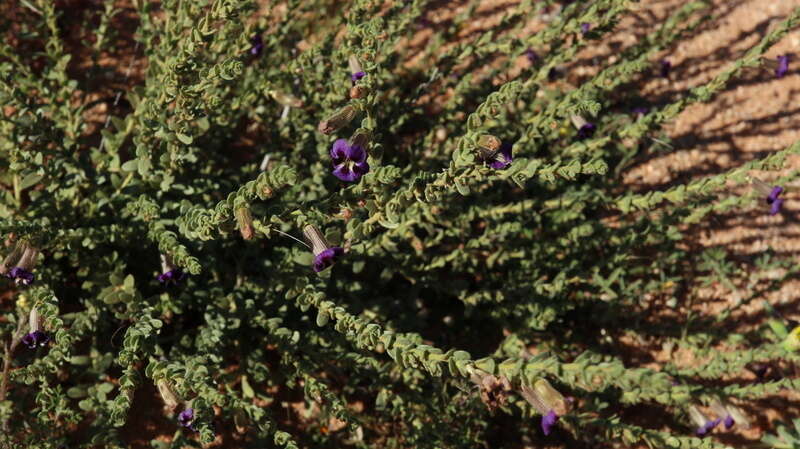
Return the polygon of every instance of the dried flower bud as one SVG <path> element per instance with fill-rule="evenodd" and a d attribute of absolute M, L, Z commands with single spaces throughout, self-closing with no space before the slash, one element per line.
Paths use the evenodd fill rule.
<path fill-rule="evenodd" d="M 236 219 L 239 230 L 242 236 L 246 240 L 251 240 L 254 235 L 253 221 L 251 213 L 249 207 L 243 207 L 237 208 L 234 214 Z"/>
<path fill-rule="evenodd" d="M 368 91 L 367 88 L 361 85 L 354 85 L 350 90 L 349 95 L 351 99 L 355 99 L 362 98 L 366 95 Z"/>
<path fill-rule="evenodd" d="M 270 90 L 269 93 L 279 104 L 289 107 L 300 108 L 304 106 L 304 102 L 293 95 L 278 91 Z"/>
<path fill-rule="evenodd" d="M 156 383 L 159 393 L 166 407 L 171 411 L 175 409 L 180 402 L 176 395 L 172 389 L 169 381 L 165 379 L 159 379 Z"/>
<path fill-rule="evenodd" d="M 36 259 L 38 255 L 38 250 L 32 247 L 28 246 L 24 251 L 20 259 L 16 265 L 21 268 L 27 271 L 30 271 L 36 263 Z"/>
<path fill-rule="evenodd" d="M 347 105 L 336 112 L 327 119 L 320 122 L 318 126 L 319 131 L 324 134 L 329 135 L 347 125 L 355 118 L 357 111 L 353 106 Z"/>
<path fill-rule="evenodd" d="M 6 274 L 10 268 L 15 266 L 17 262 L 22 255 L 24 251 L 27 247 L 27 243 L 17 242 L 12 250 L 6 257 L 0 265 L 0 274 Z"/>
<path fill-rule="evenodd" d="M 717 426 L 721 422 L 721 418 L 711 419 L 704 414 L 695 406 L 691 405 L 688 410 L 689 415 L 696 427 L 696 436 L 704 436 Z"/>
<path fill-rule="evenodd" d="M 472 372 L 470 378 L 479 387 L 481 401 L 485 404 L 490 411 L 494 411 L 499 407 L 505 405 L 508 395 L 511 390 L 511 384 L 505 376 L 496 377 L 487 373 L 479 372 Z"/>
<path fill-rule="evenodd" d="M 324 235 L 316 226 L 312 225 L 307 225 L 303 230 L 304 237 L 311 247 L 312 251 L 315 256 L 330 248 L 330 246 Z"/>
<path fill-rule="evenodd" d="M 499 138 L 492 135 L 480 135 L 477 142 L 478 148 L 478 155 L 479 159 L 484 160 L 491 159 L 497 152 L 500 148 L 502 144 Z"/>

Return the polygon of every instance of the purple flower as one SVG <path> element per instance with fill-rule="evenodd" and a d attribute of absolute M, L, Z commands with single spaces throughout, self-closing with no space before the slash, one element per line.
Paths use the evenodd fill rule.
<path fill-rule="evenodd" d="M 260 34 L 257 34 L 251 38 L 251 42 L 252 46 L 249 52 L 254 56 L 258 56 L 262 53 L 264 46 L 263 40 Z"/>
<path fill-rule="evenodd" d="M 38 347 L 36 346 L 43 347 L 50 339 L 46 333 L 39 330 L 37 330 L 27 334 L 22 338 L 21 342 L 31 349 Z"/>
<path fill-rule="evenodd" d="M 724 422 L 725 429 L 727 430 L 731 428 L 735 425 L 735 420 L 730 414 L 725 417 L 723 422 Z"/>
<path fill-rule="evenodd" d="M 354 86 L 356 82 L 360 80 L 366 76 L 366 73 L 363 71 L 359 71 L 352 74 L 351 75 L 351 80 Z"/>
<path fill-rule="evenodd" d="M 312 266 L 315 272 L 320 272 L 331 266 L 335 263 L 336 259 L 344 254 L 344 250 L 340 247 L 332 247 L 324 250 L 315 256 Z"/>
<path fill-rule="evenodd" d="M 671 62 L 665 59 L 662 59 L 660 63 L 660 76 L 664 78 L 669 78 L 670 71 L 672 67 L 672 66 Z"/>
<path fill-rule="evenodd" d="M 638 107 L 634 107 L 631 111 L 632 113 L 638 116 L 642 115 L 646 115 L 649 111 L 649 108 L 645 106 L 636 106 Z"/>
<path fill-rule="evenodd" d="M 176 285 L 182 282 L 188 275 L 179 268 L 174 268 L 162 274 L 158 275 L 157 279 L 163 284 L 167 286 Z"/>
<path fill-rule="evenodd" d="M 770 211 L 770 215 L 775 215 L 779 213 L 783 204 L 784 200 L 778 197 L 784 190 L 781 186 L 774 186 L 769 194 L 766 199 L 766 202 L 771 205 Z"/>
<path fill-rule="evenodd" d="M 580 25 L 581 31 L 581 33 L 585 35 L 587 33 L 588 33 L 591 27 L 592 26 L 588 23 L 583 23 Z"/>
<path fill-rule="evenodd" d="M 524 53 L 527 58 L 531 64 L 534 64 L 538 59 L 538 54 L 533 50 L 529 48 L 524 52 Z"/>
<path fill-rule="evenodd" d="M 11 269 L 6 275 L 7 278 L 14 279 L 17 284 L 29 285 L 33 283 L 34 279 L 34 275 L 30 272 L 21 267 L 18 266 Z"/>
<path fill-rule="evenodd" d="M 365 174 L 369 172 L 369 166 L 367 162 L 367 151 L 360 145 L 350 145 L 346 139 L 337 139 L 330 150 L 330 154 L 333 160 L 334 166 L 333 174 L 342 181 L 351 182 L 357 181 Z"/>
<path fill-rule="evenodd" d="M 559 419 L 559 416 L 551 409 L 547 414 L 542 417 L 541 424 L 542 429 L 544 434 L 547 435 L 551 434 L 552 429 L 555 425 Z"/>
<path fill-rule="evenodd" d="M 512 153 L 512 145 L 509 143 L 503 143 L 500 148 L 492 157 L 485 161 L 491 167 L 495 169 L 500 170 L 506 169 L 510 165 L 513 160 Z"/>
<path fill-rule="evenodd" d="M 560 71 L 557 68 L 553 67 L 548 72 L 548 76 L 547 74 L 548 81 L 552 82 L 559 78 L 561 75 Z"/>
<path fill-rule="evenodd" d="M 781 78 L 785 76 L 788 72 L 788 67 L 790 58 L 790 54 L 785 54 L 777 57 L 778 62 L 778 66 L 775 71 L 776 78 Z"/>
<path fill-rule="evenodd" d="M 580 127 L 577 132 L 577 136 L 579 140 L 587 139 L 593 135 L 597 127 L 592 123 L 587 122 Z"/>
<path fill-rule="evenodd" d="M 707 421 L 695 431 L 698 436 L 704 436 L 720 423 L 721 419 L 718 418 L 710 421 Z"/>
<path fill-rule="evenodd" d="M 178 423 L 184 427 L 192 430 L 196 430 L 193 425 L 194 417 L 194 410 L 191 408 L 187 408 L 178 415 Z"/>

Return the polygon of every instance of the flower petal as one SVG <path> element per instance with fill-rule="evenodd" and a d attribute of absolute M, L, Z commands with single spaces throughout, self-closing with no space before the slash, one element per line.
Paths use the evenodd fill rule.
<path fill-rule="evenodd" d="M 542 417 L 541 424 L 542 429 L 544 434 L 547 435 L 551 434 L 552 429 L 555 425 L 559 419 L 558 415 L 552 410 Z"/>
<path fill-rule="evenodd" d="M 366 162 L 359 162 L 354 164 L 353 165 L 352 170 L 358 177 L 359 178 L 369 172 L 370 168 L 369 164 Z"/>
<path fill-rule="evenodd" d="M 350 182 L 356 181 L 360 176 L 354 172 L 351 168 L 349 163 L 343 163 L 338 165 L 334 167 L 333 173 L 336 177 L 343 181 Z"/>
<path fill-rule="evenodd" d="M 345 161 L 347 157 L 347 153 L 350 147 L 348 141 L 345 139 L 337 139 L 334 143 L 330 151 L 330 155 L 332 158 L 335 164 L 339 164 Z"/>
<path fill-rule="evenodd" d="M 489 164 L 490 167 L 500 170 L 505 169 L 509 166 L 513 160 L 512 153 L 512 144 L 504 143 L 492 159 Z"/>
<path fill-rule="evenodd" d="M 778 56 L 778 66 L 776 69 L 775 74 L 777 78 L 781 78 L 787 74 L 789 69 L 788 66 L 790 57 L 789 53 L 784 55 Z"/>
<path fill-rule="evenodd" d="M 364 162 L 367 158 L 367 154 L 364 148 L 360 145 L 352 145 L 345 151 L 346 157 L 350 160 L 354 162 Z"/>
<path fill-rule="evenodd" d="M 779 213 L 782 207 L 784 200 L 780 198 L 778 198 L 771 203 L 770 214 L 774 216 L 775 215 Z"/>

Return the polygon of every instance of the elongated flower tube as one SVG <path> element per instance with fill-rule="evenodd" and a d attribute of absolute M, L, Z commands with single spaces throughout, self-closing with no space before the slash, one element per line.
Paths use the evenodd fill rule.
<path fill-rule="evenodd" d="M 156 383 L 159 393 L 165 405 L 168 409 L 173 410 L 177 407 L 180 402 L 176 395 L 172 389 L 171 384 L 167 379 L 161 377 Z"/>
<path fill-rule="evenodd" d="M 750 427 L 749 421 L 740 409 L 725 401 L 716 399 L 711 403 L 711 407 L 715 414 L 721 417 L 726 430 L 731 429 L 733 426 L 738 424 L 741 428 L 746 429 Z"/>
<path fill-rule="evenodd" d="M 332 266 L 338 258 L 344 254 L 344 250 L 340 247 L 331 247 L 322 233 L 315 225 L 307 225 L 303 230 L 304 236 L 312 250 L 314 257 L 312 268 L 318 273 Z"/>
<path fill-rule="evenodd" d="M 784 200 L 778 197 L 785 191 L 781 186 L 770 186 L 757 178 L 752 177 L 753 187 L 764 196 L 766 203 L 770 205 L 770 215 L 777 215 L 781 210 Z"/>
<path fill-rule="evenodd" d="M 21 342 L 31 349 L 35 349 L 37 347 L 43 347 L 50 339 L 48 335 L 41 330 L 41 320 L 37 308 L 34 306 L 31 310 L 29 316 L 29 322 L 30 332 L 22 338 Z"/>
<path fill-rule="evenodd" d="M 166 286 L 177 285 L 181 283 L 189 275 L 173 264 L 171 256 L 162 254 L 161 256 L 162 268 L 162 274 L 157 276 L 158 281 Z"/>
<path fill-rule="evenodd" d="M 334 164 L 333 174 L 342 181 L 351 182 L 357 182 L 364 174 L 368 173 L 370 168 L 367 160 L 368 156 L 364 147 L 357 144 L 351 144 L 345 139 L 337 139 L 334 143 L 330 151 L 330 155 Z"/>
<path fill-rule="evenodd" d="M 357 113 L 356 109 L 352 105 L 347 105 L 337 111 L 329 117 L 319 123 L 318 128 L 319 131 L 324 134 L 329 135 L 349 124 L 355 117 Z"/>
<path fill-rule="evenodd" d="M 27 246 L 27 242 L 16 242 L 13 249 L 6 257 L 0 265 L 0 274 L 6 275 L 10 269 L 15 266 L 15 263 L 19 260 Z"/>
<path fill-rule="evenodd" d="M 252 215 L 249 208 L 246 205 L 239 207 L 235 210 L 234 215 L 236 219 L 238 228 L 243 239 L 247 240 L 251 240 L 254 236 L 254 232 Z"/>
<path fill-rule="evenodd" d="M 581 116 L 577 115 L 572 115 L 571 120 L 573 125 L 577 130 L 577 136 L 579 140 L 583 140 L 589 138 L 595 133 L 596 127 L 593 123 L 589 122 Z"/>
<path fill-rule="evenodd" d="M 348 59 L 348 62 L 351 74 L 351 83 L 355 86 L 358 81 L 362 79 L 366 75 L 361 64 L 358 59 L 355 55 L 351 55 Z"/>
<path fill-rule="evenodd" d="M 696 435 L 701 437 L 707 435 L 712 430 L 721 422 L 721 418 L 711 419 L 705 416 L 696 406 L 692 405 L 688 409 L 690 417 L 696 426 Z"/>
<path fill-rule="evenodd" d="M 275 90 L 271 90 L 267 93 L 277 102 L 282 105 L 288 107 L 299 108 L 303 107 L 304 103 L 303 101 L 292 95 L 287 93 Z"/>
<path fill-rule="evenodd" d="M 534 384 L 533 388 L 523 385 L 520 392 L 524 399 L 534 407 L 542 416 L 541 426 L 544 434 L 548 436 L 561 416 L 566 415 L 569 411 L 568 403 L 560 393 L 552 387 L 546 379 L 538 379 Z"/>

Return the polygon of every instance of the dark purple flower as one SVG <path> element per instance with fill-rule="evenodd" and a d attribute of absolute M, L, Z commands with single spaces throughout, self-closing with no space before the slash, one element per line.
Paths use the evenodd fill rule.
<path fill-rule="evenodd" d="M 634 107 L 631 111 L 632 113 L 638 116 L 641 115 L 645 115 L 649 112 L 649 108 L 645 106 L 636 106 L 638 107 Z"/>
<path fill-rule="evenodd" d="M 704 436 L 720 423 L 721 419 L 718 418 L 710 421 L 706 421 L 704 425 L 700 426 L 696 431 L 697 436 Z"/>
<path fill-rule="evenodd" d="M 587 139 L 593 135 L 597 127 L 592 123 L 587 122 L 580 127 L 577 132 L 577 136 L 579 140 Z"/>
<path fill-rule="evenodd" d="M 770 211 L 770 215 L 775 215 L 779 213 L 783 204 L 784 200 L 778 197 L 784 190 L 781 186 L 774 186 L 769 194 L 766 199 L 766 202 L 771 205 Z"/>
<path fill-rule="evenodd" d="M 263 40 L 260 34 L 257 34 L 251 38 L 251 42 L 252 46 L 249 52 L 254 56 L 258 56 L 262 53 L 264 46 Z"/>
<path fill-rule="evenodd" d="M 196 430 L 193 425 L 194 415 L 194 410 L 191 408 L 187 408 L 178 415 L 178 423 L 184 427 L 192 430 Z"/>
<path fill-rule="evenodd" d="M 34 279 L 34 275 L 30 272 L 21 267 L 13 267 L 6 275 L 7 278 L 14 279 L 17 284 L 29 285 L 33 283 Z"/>
<path fill-rule="evenodd" d="M 588 23 L 583 23 L 580 25 L 581 31 L 581 33 L 585 35 L 587 33 L 588 33 L 591 27 L 592 26 Z"/>
<path fill-rule="evenodd" d="M 331 266 L 335 263 L 336 259 L 344 254 L 344 250 L 340 247 L 332 247 L 324 250 L 315 256 L 312 266 L 315 272 L 320 272 Z"/>
<path fill-rule="evenodd" d="M 489 166 L 495 169 L 500 170 L 506 169 L 510 165 L 513 160 L 512 153 L 512 145 L 509 143 L 503 143 L 500 148 L 490 159 L 486 160 Z"/>
<path fill-rule="evenodd" d="M 529 48 L 524 52 L 524 53 L 527 58 L 531 64 L 534 64 L 538 59 L 538 54 L 533 50 Z"/>
<path fill-rule="evenodd" d="M 544 434 L 547 435 L 551 434 L 552 429 L 555 425 L 559 419 L 559 416 L 551 409 L 547 414 L 542 417 L 541 424 L 542 429 Z"/>
<path fill-rule="evenodd" d="M 158 275 L 157 279 L 163 284 L 168 285 L 176 285 L 182 282 L 188 275 L 179 268 L 174 268 L 162 274 Z"/>
<path fill-rule="evenodd" d="M 777 57 L 778 62 L 778 66 L 775 71 L 776 78 L 781 78 L 788 73 L 788 67 L 790 58 L 790 54 L 785 54 Z"/>
<path fill-rule="evenodd" d="M 660 63 L 660 76 L 664 78 L 669 78 L 669 76 L 672 66 L 671 62 L 665 59 L 662 59 Z"/>
<path fill-rule="evenodd" d="M 354 86 L 356 82 L 360 80 L 366 76 L 366 73 L 363 71 L 358 71 L 358 72 L 351 74 L 351 80 Z"/>
<path fill-rule="evenodd" d="M 31 349 L 38 347 L 36 346 L 43 347 L 50 339 L 46 333 L 39 330 L 37 330 L 27 334 L 22 338 L 21 342 Z"/>
<path fill-rule="evenodd" d="M 735 421 L 733 417 L 731 415 L 727 415 L 724 419 L 724 425 L 726 430 L 731 428 L 735 425 Z"/>
<path fill-rule="evenodd" d="M 330 154 L 333 160 L 334 166 L 333 174 L 342 181 L 351 182 L 357 181 L 365 174 L 369 172 L 369 166 L 367 162 L 367 151 L 360 145 L 350 145 L 346 139 L 337 139 L 330 150 Z"/>

